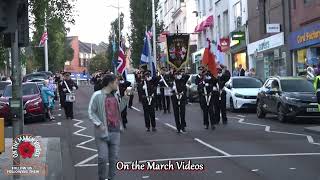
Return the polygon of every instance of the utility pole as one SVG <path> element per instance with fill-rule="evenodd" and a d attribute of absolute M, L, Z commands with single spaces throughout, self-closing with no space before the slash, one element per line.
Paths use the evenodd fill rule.
<path fill-rule="evenodd" d="M 23 114 L 22 92 L 21 73 L 21 62 L 19 58 L 18 36 L 18 31 L 17 28 L 15 32 L 11 34 L 11 46 L 12 44 L 11 51 L 12 73 L 11 78 L 12 76 L 12 97 L 10 100 L 10 108 L 12 112 L 13 139 L 18 136 L 22 134 L 23 134 L 24 119 Z M 20 157 L 13 159 L 13 165 L 15 166 L 19 166 L 20 164 Z M 14 180 L 15 179 L 19 178 L 19 176 L 14 176 Z"/>
<path fill-rule="evenodd" d="M 48 41 L 47 43 L 48 39 L 49 38 L 46 38 L 44 48 L 45 64 L 45 70 L 46 72 L 49 71 L 48 62 Z M 44 29 L 44 33 L 47 33 L 47 14 L 45 10 L 45 22 Z M 47 35 L 48 37 L 48 34 Z"/>
<path fill-rule="evenodd" d="M 156 14 L 155 9 L 155 0 L 152 0 L 152 14 L 153 30 L 153 60 L 155 68 L 155 72 L 157 69 L 157 63 L 156 61 L 157 55 L 156 48 L 157 50 L 156 43 L 156 37 L 157 39 L 156 30 L 156 23 L 155 12 Z"/>

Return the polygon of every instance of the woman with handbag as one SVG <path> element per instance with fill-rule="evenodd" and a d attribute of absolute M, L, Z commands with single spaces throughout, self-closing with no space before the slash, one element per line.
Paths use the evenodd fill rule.
<path fill-rule="evenodd" d="M 63 92 L 62 94 L 65 98 L 64 97 L 65 102 L 62 104 L 64 104 L 64 108 L 66 117 L 67 120 L 68 118 L 72 119 L 74 118 L 73 111 L 73 102 L 75 102 L 75 94 L 74 90 L 78 89 L 78 87 L 76 83 L 71 79 L 71 73 L 67 72 L 65 72 L 64 75 L 64 79 L 61 84 Z"/>

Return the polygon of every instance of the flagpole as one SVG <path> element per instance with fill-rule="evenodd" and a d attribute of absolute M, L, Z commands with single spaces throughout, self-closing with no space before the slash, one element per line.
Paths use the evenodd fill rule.
<path fill-rule="evenodd" d="M 156 59 L 157 57 L 156 48 L 157 50 L 156 45 L 156 37 L 157 39 L 156 30 L 156 23 L 155 12 L 156 14 L 155 9 L 155 0 L 152 0 L 152 12 L 153 28 L 153 61 L 155 68 L 155 72 L 157 68 L 157 66 Z M 153 69 L 152 66 L 151 68 Z"/>
<path fill-rule="evenodd" d="M 44 48 L 45 62 L 45 70 L 46 72 L 49 71 L 48 64 L 48 41 L 47 43 L 48 39 L 48 38 L 46 38 Z M 44 31 L 46 34 L 47 30 L 47 15 L 45 10 L 45 22 Z M 48 37 L 48 33 L 47 32 L 47 37 Z"/>
<path fill-rule="evenodd" d="M 121 27 L 120 23 L 121 25 L 120 20 L 120 0 L 118 0 L 118 31 L 119 35 L 118 33 L 119 38 L 118 36 L 119 44 L 118 42 L 119 48 L 120 50 L 120 46 L 121 42 L 120 44 L 121 40 Z M 115 74 L 117 74 L 117 67 L 115 67 Z"/>

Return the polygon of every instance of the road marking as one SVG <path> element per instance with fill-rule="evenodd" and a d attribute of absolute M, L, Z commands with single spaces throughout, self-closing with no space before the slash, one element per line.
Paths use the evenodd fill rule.
<path fill-rule="evenodd" d="M 306 137 L 308 142 L 311 144 L 316 145 L 320 145 L 320 143 L 315 143 L 313 137 L 309 135 L 305 134 L 292 133 L 288 132 L 274 131 L 270 130 L 271 128 L 271 127 L 267 125 L 259 124 L 244 122 L 245 119 L 244 118 L 234 117 L 229 117 L 232 118 L 239 119 L 238 123 L 243 124 L 251 125 L 256 126 L 265 127 L 264 131 L 271 133 L 284 134 L 289 135 L 302 136 Z"/>
<path fill-rule="evenodd" d="M 80 125 L 81 124 L 84 122 L 81 120 L 73 119 L 71 120 L 78 122 L 73 125 L 73 126 L 81 129 L 79 129 L 79 130 L 73 133 L 74 135 L 83 137 L 90 138 L 89 140 L 85 141 L 82 142 L 76 145 L 76 147 L 87 150 L 95 152 L 97 152 L 97 150 L 92 148 L 85 147 L 84 145 L 90 142 L 95 140 L 95 138 L 94 137 L 89 135 L 79 133 L 81 132 L 87 129 L 87 128 Z"/>
<path fill-rule="evenodd" d="M 259 169 L 253 169 L 250 171 L 255 172 L 259 171 Z"/>
<path fill-rule="evenodd" d="M 226 156 L 230 156 L 232 155 L 226 152 L 211 145 L 197 138 L 194 138 L 194 140 L 202 144 L 203 145 L 204 145 L 209 148 L 214 150 Z"/>
<path fill-rule="evenodd" d="M 175 127 L 172 125 L 168 123 L 165 123 L 165 125 L 175 130 L 177 130 L 176 127 Z"/>
<path fill-rule="evenodd" d="M 97 166 L 97 164 L 94 165 L 90 164 L 85 164 L 88 162 L 98 157 L 98 154 L 94 154 L 96 155 L 93 155 L 86 159 L 80 162 L 73 166 L 76 167 L 88 167 Z"/>
<path fill-rule="evenodd" d="M 146 179 L 150 177 L 151 176 L 142 176 L 143 179 Z"/>
<path fill-rule="evenodd" d="M 216 174 L 222 174 L 224 172 L 220 171 L 216 171 Z"/>
<path fill-rule="evenodd" d="M 60 111 L 63 109 L 59 108 L 59 112 Z"/>
<path fill-rule="evenodd" d="M 56 115 L 59 117 L 60 117 L 63 115 L 61 114 Z"/>
<path fill-rule="evenodd" d="M 236 115 L 239 117 L 245 118 L 247 116 L 241 115 Z"/>
<path fill-rule="evenodd" d="M 63 124 L 60 122 L 56 122 L 58 123 L 48 123 L 36 124 L 24 125 L 28 127 L 28 126 L 33 127 L 31 126 L 36 126 L 40 125 L 43 126 L 47 126 L 56 125 L 60 126 Z"/>
<path fill-rule="evenodd" d="M 175 161 L 194 160 L 214 159 L 221 159 L 240 158 L 244 158 L 263 157 L 281 157 L 300 156 L 320 156 L 320 153 L 292 153 L 290 154 L 266 154 L 248 155 L 239 155 L 221 156 L 211 156 L 193 157 L 174 158 L 159 159 L 145 160 L 139 160 L 139 163 L 154 162 L 158 162 Z M 82 164 L 78 163 L 75 167 L 94 167 L 98 165 L 96 164 Z M 123 163 L 127 164 L 131 164 L 132 162 L 133 161 L 130 161 L 126 162 Z M 96 156 L 90 159 L 91 160 L 96 157 L 97 157 L 97 155 L 93 155 Z"/>
<path fill-rule="evenodd" d="M 291 170 L 296 170 L 296 168 L 288 168 Z"/>
<path fill-rule="evenodd" d="M 132 105 L 132 109 L 137 110 L 135 111 L 141 112 L 141 110 L 133 106 Z"/>

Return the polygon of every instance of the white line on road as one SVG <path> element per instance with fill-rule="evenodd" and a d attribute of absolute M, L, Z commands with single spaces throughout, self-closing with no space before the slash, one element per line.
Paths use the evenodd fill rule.
<path fill-rule="evenodd" d="M 211 145 L 197 138 L 194 138 L 194 140 L 202 144 L 203 145 L 204 145 L 209 148 L 214 150 L 226 156 L 230 156 L 232 155 L 226 152 Z"/>
<path fill-rule="evenodd" d="M 239 117 L 245 118 L 247 116 L 241 115 L 236 115 Z"/>
<path fill-rule="evenodd" d="M 229 117 L 232 118 L 239 119 L 238 123 L 244 124 L 256 126 L 265 127 L 264 131 L 271 133 L 284 134 L 289 135 L 302 136 L 306 137 L 308 142 L 311 144 L 316 145 L 320 145 L 320 143 L 315 143 L 313 137 L 309 135 L 305 134 L 292 133 L 288 132 L 274 131 L 270 130 L 271 128 L 271 127 L 267 125 L 259 124 L 244 122 L 245 119 L 244 118 L 234 117 Z"/>
<path fill-rule="evenodd" d="M 216 171 L 216 174 L 222 174 L 224 172 L 220 171 Z"/>
<path fill-rule="evenodd" d="M 165 123 L 165 125 L 175 130 L 177 130 L 176 127 L 175 127 L 172 125 L 168 123 Z"/>
<path fill-rule="evenodd" d="M 253 169 L 250 171 L 254 172 L 258 172 L 260 170 L 258 169 Z"/>
<path fill-rule="evenodd" d="M 288 168 L 291 170 L 296 170 L 296 168 Z"/>
<path fill-rule="evenodd" d="M 143 179 L 146 179 L 150 177 L 151 176 L 142 176 Z"/>
<path fill-rule="evenodd" d="M 60 111 L 63 109 L 59 108 L 59 112 Z"/>
<path fill-rule="evenodd" d="M 63 115 L 61 114 L 56 115 L 59 117 L 60 117 Z"/>
<path fill-rule="evenodd" d="M 266 154 L 248 155 L 239 155 L 221 156 L 211 156 L 193 157 L 175 158 L 158 159 L 146 160 L 139 160 L 139 163 L 154 162 L 158 162 L 175 161 L 194 160 L 216 159 L 220 159 L 237 158 L 243 158 L 262 157 L 281 157 L 300 156 L 320 156 L 320 153 L 291 153 L 289 154 Z M 93 167 L 97 166 L 97 164 L 77 164 L 76 167 Z M 133 162 L 131 161 L 127 161 L 129 162 L 125 162 L 125 164 L 130 164 Z"/>
<path fill-rule="evenodd" d="M 87 128 L 80 125 L 81 124 L 84 122 L 81 120 L 74 119 L 72 120 L 78 122 L 73 125 L 75 127 L 81 128 L 79 130 L 73 133 L 74 135 L 83 137 L 90 138 L 89 140 L 85 141 L 82 142 L 76 145 L 76 147 L 87 150 L 95 152 L 97 152 L 97 150 L 92 148 L 89 148 L 82 145 L 84 145 L 90 142 L 95 140 L 95 138 L 94 137 L 89 135 L 79 133 L 81 132 L 87 129 Z"/>
<path fill-rule="evenodd" d="M 141 110 L 133 106 L 132 105 L 132 109 L 137 110 L 135 111 L 141 112 Z"/>

